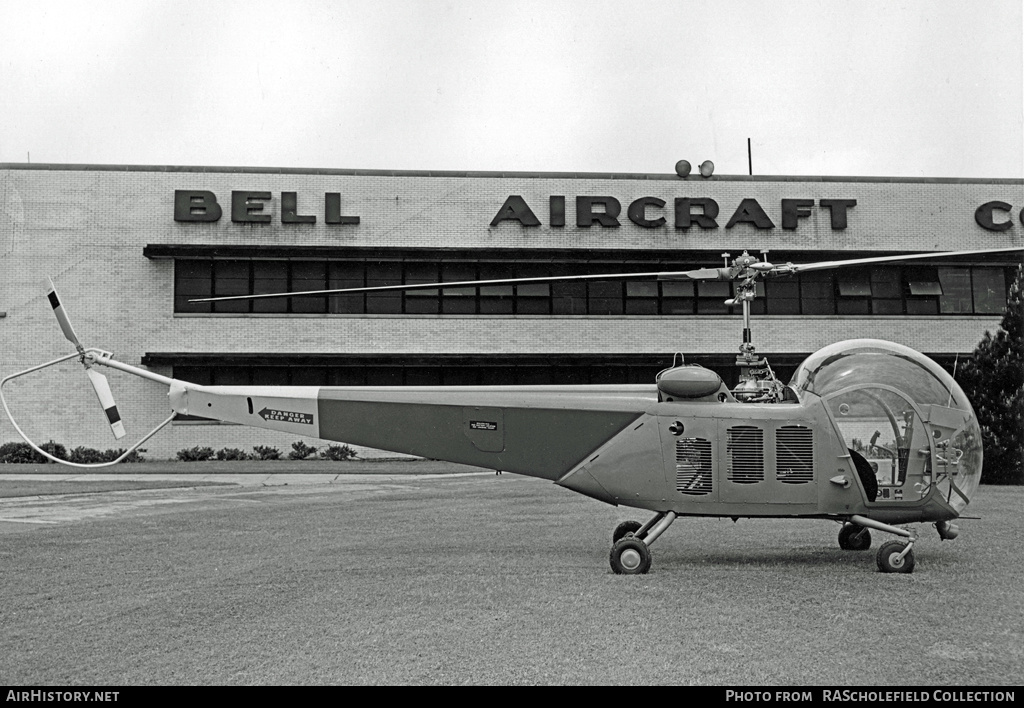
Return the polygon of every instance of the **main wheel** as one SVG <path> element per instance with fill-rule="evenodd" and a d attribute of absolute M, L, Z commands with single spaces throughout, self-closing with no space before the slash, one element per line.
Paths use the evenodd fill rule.
<path fill-rule="evenodd" d="M 613 532 L 613 544 L 627 535 L 636 533 L 642 526 L 642 524 L 636 521 L 631 520 L 620 523 Z"/>
<path fill-rule="evenodd" d="M 871 537 L 869 529 L 853 524 L 844 524 L 839 533 L 838 540 L 840 548 L 847 550 L 861 551 L 869 549 L 871 545 Z"/>
<path fill-rule="evenodd" d="M 627 536 L 617 541 L 613 546 L 610 553 L 610 565 L 615 574 L 646 574 L 651 567 L 651 557 L 650 552 L 646 544 L 632 536 Z"/>
<path fill-rule="evenodd" d="M 912 573 L 915 565 L 912 549 L 902 559 L 898 556 L 908 544 L 900 541 L 891 541 L 882 545 L 879 549 L 877 556 L 877 564 L 880 571 L 886 573 Z"/>

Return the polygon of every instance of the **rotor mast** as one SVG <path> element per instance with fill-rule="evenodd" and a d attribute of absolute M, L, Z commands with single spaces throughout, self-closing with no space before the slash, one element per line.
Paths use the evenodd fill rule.
<path fill-rule="evenodd" d="M 728 263 L 729 253 L 722 254 L 726 261 L 726 265 L 735 283 L 735 295 L 724 303 L 729 306 L 741 305 L 743 316 L 743 332 L 736 363 L 740 370 L 738 383 L 734 393 L 741 398 L 760 401 L 778 400 L 781 396 L 781 387 L 765 358 L 758 356 L 752 340 L 751 317 L 751 303 L 756 296 L 757 278 L 775 267 L 767 261 L 767 250 L 761 250 L 765 260 L 760 261 L 745 250 L 742 255 L 735 259 L 730 267 Z"/>

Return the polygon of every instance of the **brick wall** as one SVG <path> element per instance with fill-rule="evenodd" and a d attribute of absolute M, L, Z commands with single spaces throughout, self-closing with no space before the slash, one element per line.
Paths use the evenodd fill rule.
<path fill-rule="evenodd" d="M 94 168 L 0 165 L 0 312 L 0 374 L 5 375 L 70 352 L 46 301 L 46 276 L 52 277 L 85 344 L 115 351 L 117 358 L 136 365 L 146 352 L 473 353 L 736 352 L 742 327 L 740 316 L 676 318 L 639 317 L 545 318 L 396 316 L 218 317 L 173 315 L 173 260 L 144 258 L 146 244 L 479 248 L 634 249 L 675 252 L 683 262 L 687 250 L 757 251 L 762 248 L 806 252 L 808 261 L 819 251 L 927 251 L 1020 246 L 1024 230 L 1016 214 L 1024 207 L 1024 183 L 1020 180 L 904 180 L 713 177 L 550 175 L 358 174 L 348 171 L 267 171 L 206 168 Z M 969 352 L 999 317 L 759 318 L 754 321 L 754 340 L 761 352 L 807 353 L 838 339 L 877 336 L 933 353 Z M 50 374 L 35 374 L 10 385 L 12 407 L 32 438 L 102 448 L 115 445 L 78 363 L 69 361 Z M 294 437 L 230 426 L 175 426 L 144 445 L 153 457 L 171 457 L 177 449 L 201 444 L 217 448 L 271 444 L 287 452 Z M 167 416 L 169 409 L 160 386 L 108 371 L 131 441 Z M 225 213 L 217 223 L 179 223 L 173 219 L 174 190 L 212 190 Z M 712 198 L 719 204 L 718 229 L 674 229 L 674 198 Z M 622 205 L 618 228 L 576 226 L 576 196 L 614 196 Z M 231 223 L 232 190 L 268 191 L 269 225 Z M 1013 204 L 1008 231 L 990 232 L 975 223 L 974 209 L 991 200 Z M 520 195 L 542 224 L 531 228 L 510 220 L 489 225 L 510 195 Z M 664 209 L 648 208 L 646 218 L 666 217 L 666 226 L 644 229 L 627 218 L 628 205 L 642 196 L 665 200 Z M 744 199 L 756 199 L 775 228 L 761 230 L 747 222 L 725 227 Z M 813 199 L 814 205 L 793 231 L 781 228 L 781 199 Z M 334 226 L 324 223 L 324 193 L 341 193 L 341 214 L 360 216 L 359 225 Z M 315 224 L 281 224 L 281 192 L 297 192 L 298 214 L 317 216 Z M 845 230 L 834 229 L 822 199 L 855 199 Z M 550 226 L 549 196 L 565 196 L 565 227 Z M 19 439 L 6 419 L 0 421 L 0 442 Z"/>

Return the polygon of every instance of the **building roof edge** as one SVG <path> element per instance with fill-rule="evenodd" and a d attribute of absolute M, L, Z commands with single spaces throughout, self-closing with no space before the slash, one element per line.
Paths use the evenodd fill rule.
<path fill-rule="evenodd" d="M 895 177 L 890 176 L 732 175 L 714 175 L 708 179 L 695 174 L 682 179 L 675 174 L 643 173 L 489 171 L 407 170 L 230 166 L 136 165 L 61 163 L 0 163 L 0 170 L 51 171 L 147 172 L 164 173 L 219 173 L 389 177 L 489 178 L 510 179 L 590 179 L 709 182 L 723 181 L 756 182 L 916 183 L 1024 185 L 1024 178 Z"/>

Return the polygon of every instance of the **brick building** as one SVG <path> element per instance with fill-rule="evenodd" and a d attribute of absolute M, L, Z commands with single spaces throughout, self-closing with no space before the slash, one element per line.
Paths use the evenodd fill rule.
<path fill-rule="evenodd" d="M 726 307 L 730 284 L 614 280 L 285 299 L 200 305 L 188 300 L 202 296 L 513 277 L 678 270 L 721 266 L 723 253 L 766 255 L 773 262 L 805 262 L 921 252 L 1012 247 L 1024 244 L 1024 180 L 699 176 L 649 174 L 478 173 L 192 167 L 0 164 L 0 372 L 3 376 L 70 352 L 46 301 L 46 276 L 53 278 L 84 344 L 114 351 L 118 359 L 168 375 L 211 384 L 386 385 L 650 382 L 681 351 L 689 362 L 711 366 L 731 380 L 742 327 L 739 311 Z M 1016 259 L 1011 254 L 818 271 L 766 282 L 754 304 L 753 342 L 784 378 L 807 354 L 840 338 L 875 337 L 907 344 L 952 368 L 999 320 Z M 9 384 L 13 409 L 32 438 L 104 449 L 115 445 L 80 367 L 75 361 Z M 182 419 L 145 444 L 149 458 L 167 458 L 186 446 L 288 448 L 295 436 Z M 108 371 L 130 442 L 163 420 L 169 410 L 159 385 Z M 7 420 L 1 421 L 0 442 L 19 439 Z"/>

